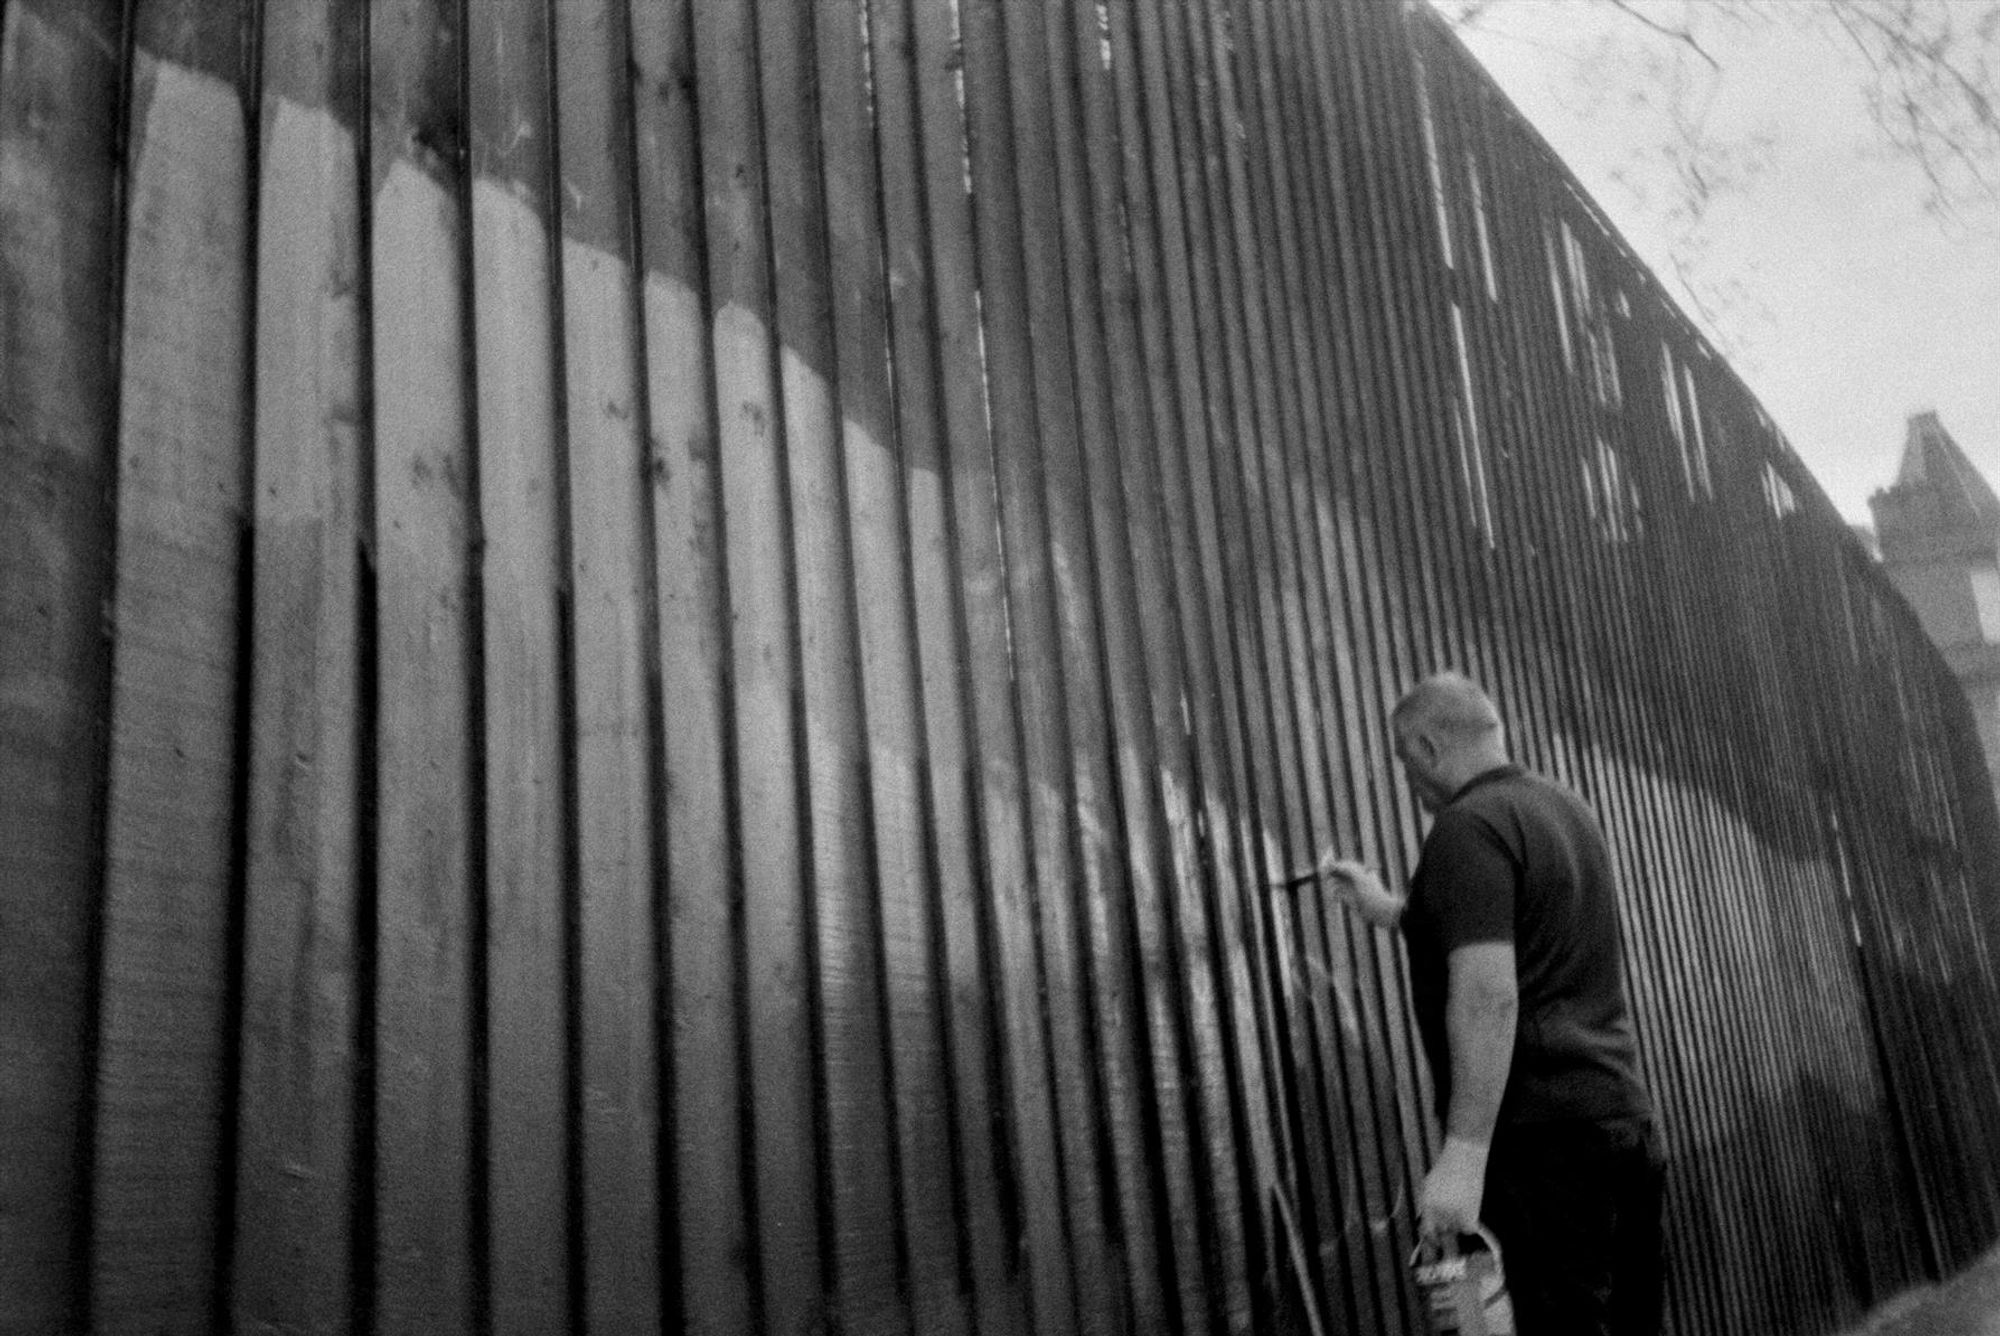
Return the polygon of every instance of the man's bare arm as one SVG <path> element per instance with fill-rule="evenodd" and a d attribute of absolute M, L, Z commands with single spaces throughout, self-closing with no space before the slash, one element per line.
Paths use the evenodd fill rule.
<path fill-rule="evenodd" d="M 1447 1034 L 1451 1057 L 1452 1093 L 1445 1134 L 1485 1141 L 1491 1140 L 1510 1070 L 1518 1008 L 1515 952 L 1511 942 L 1482 942 L 1456 947 L 1448 958 Z"/>
<path fill-rule="evenodd" d="M 1443 1148 L 1424 1185 L 1421 1208 L 1425 1229 L 1436 1232 L 1466 1231 L 1478 1222 L 1487 1157 L 1510 1070 L 1518 1008 L 1515 952 L 1511 943 L 1467 943 L 1449 954 L 1446 1023 L 1452 1083 Z"/>

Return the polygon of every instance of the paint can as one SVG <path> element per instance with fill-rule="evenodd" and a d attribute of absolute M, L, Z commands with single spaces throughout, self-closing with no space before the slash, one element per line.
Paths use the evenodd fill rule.
<path fill-rule="evenodd" d="M 1483 1225 L 1474 1233 L 1420 1240 L 1409 1261 L 1432 1336 L 1514 1336 L 1515 1330 L 1511 1301 L 1506 1288 L 1499 1245 Z"/>

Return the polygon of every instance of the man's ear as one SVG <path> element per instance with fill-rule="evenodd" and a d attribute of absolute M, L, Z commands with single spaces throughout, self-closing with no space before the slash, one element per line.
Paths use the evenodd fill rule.
<path fill-rule="evenodd" d="M 1412 736 L 1413 749 L 1420 757 L 1426 766 L 1434 766 L 1442 751 L 1436 740 L 1427 729 L 1416 731 Z"/>

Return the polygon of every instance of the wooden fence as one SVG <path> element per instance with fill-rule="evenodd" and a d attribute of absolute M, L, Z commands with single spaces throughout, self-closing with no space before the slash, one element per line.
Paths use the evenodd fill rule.
<path fill-rule="evenodd" d="M 1522 758 L 1587 794 L 1616 842 L 1644 1061 L 1667 1121 L 1673 1332 L 1811 1332 L 1968 1257 L 2000 1232 L 1999 828 L 1963 697 L 1773 426 L 1536 138 L 1427 14 L 1378 0 L 8 0 L 0 3 L 0 1331 L 781 1333 L 1412 1332 L 1411 1199 L 1432 1142 L 1396 940 L 1262 888 L 1329 841 L 1402 874 L 1421 829 L 1388 755 L 1383 709 L 1420 672 L 1456 664 L 1495 690 Z"/>

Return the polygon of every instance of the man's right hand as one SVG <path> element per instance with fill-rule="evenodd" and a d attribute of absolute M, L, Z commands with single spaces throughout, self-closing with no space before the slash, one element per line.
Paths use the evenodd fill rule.
<path fill-rule="evenodd" d="M 1316 867 L 1317 874 L 1344 900 L 1351 900 L 1359 887 L 1376 879 L 1370 868 L 1360 861 L 1341 857 L 1336 849 L 1329 846 L 1321 855 Z"/>
<path fill-rule="evenodd" d="M 1315 879 L 1343 904 L 1368 922 L 1386 927 L 1395 925 L 1400 918 L 1404 902 L 1402 897 L 1389 891 L 1372 869 L 1360 861 L 1343 857 L 1334 846 L 1329 845 L 1322 853 L 1310 874 L 1303 874 L 1286 884 L 1296 887 Z"/>

